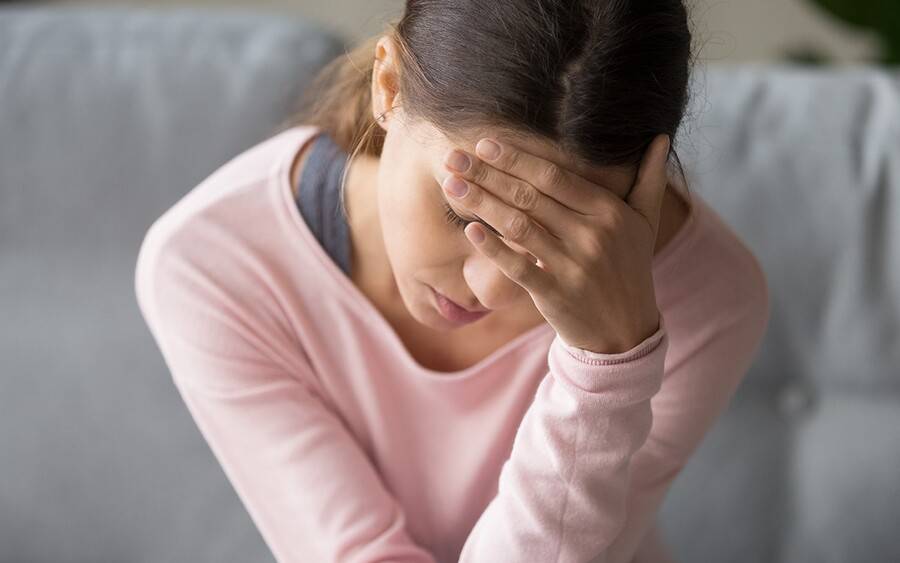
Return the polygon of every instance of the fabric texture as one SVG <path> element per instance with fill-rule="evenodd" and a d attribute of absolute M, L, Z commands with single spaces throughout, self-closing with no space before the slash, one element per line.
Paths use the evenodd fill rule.
<path fill-rule="evenodd" d="M 339 147 L 326 132 L 322 131 L 310 140 L 309 152 L 302 171 L 296 199 L 299 210 L 309 229 L 329 256 L 348 277 L 350 276 L 350 239 L 347 218 L 341 205 L 340 186 L 343 172 L 346 166 L 349 155 Z"/>
<path fill-rule="evenodd" d="M 419 365 L 387 322 L 318 242 L 294 202 L 288 175 L 293 158 L 318 130 L 298 125 L 239 154 L 199 184 L 152 224 L 141 246 L 134 275 L 138 304 L 188 409 L 278 561 L 458 561 L 651 562 L 668 557 L 656 529 L 656 513 L 670 485 L 731 398 L 754 358 L 769 319 L 769 295 L 765 276 L 753 254 L 697 193 L 691 193 L 692 213 L 677 235 L 654 257 L 653 276 L 661 318 L 659 330 L 627 352 L 602 355 L 566 345 L 546 323 L 520 335 L 475 364 L 457 372 L 438 372 Z"/>

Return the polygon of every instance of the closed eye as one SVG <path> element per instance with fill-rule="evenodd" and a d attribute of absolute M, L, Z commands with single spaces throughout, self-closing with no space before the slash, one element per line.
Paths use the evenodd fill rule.
<path fill-rule="evenodd" d="M 499 237 L 503 238 L 502 234 L 481 219 L 473 220 L 467 220 L 461 217 L 453 211 L 453 210 L 445 200 L 443 203 L 445 210 L 445 217 L 448 223 L 455 225 L 463 229 L 469 224 L 473 222 L 478 222 L 484 226 Z"/>
<path fill-rule="evenodd" d="M 449 224 L 453 224 L 458 226 L 461 228 L 465 228 L 471 221 L 466 220 L 461 217 L 455 213 L 451 207 L 444 201 L 445 215 L 446 219 Z"/>

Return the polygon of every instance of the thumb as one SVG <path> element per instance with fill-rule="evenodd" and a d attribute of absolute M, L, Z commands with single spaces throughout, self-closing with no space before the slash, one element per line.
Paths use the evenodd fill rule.
<path fill-rule="evenodd" d="M 669 135 L 661 134 L 655 137 L 645 153 L 640 166 L 635 183 L 625 201 L 632 208 L 643 216 L 648 222 L 653 232 L 654 241 L 658 232 L 660 214 L 667 181 L 667 157 L 670 144 Z"/>

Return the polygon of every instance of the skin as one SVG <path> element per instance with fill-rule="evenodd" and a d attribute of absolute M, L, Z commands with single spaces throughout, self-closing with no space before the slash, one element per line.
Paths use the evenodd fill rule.
<path fill-rule="evenodd" d="M 477 362 L 513 338 L 545 322 L 527 291 L 507 276 L 467 240 L 462 227 L 446 222 L 445 201 L 465 220 L 475 219 L 442 193 L 441 182 L 451 173 L 444 160 L 453 149 L 460 149 L 475 159 L 475 146 L 480 138 L 491 137 L 560 165 L 624 198 L 634 183 L 638 167 L 582 167 L 546 139 L 514 137 L 497 129 L 473 131 L 464 143 L 454 142 L 429 123 L 409 119 L 403 112 L 401 97 L 397 91 L 395 44 L 386 35 L 377 42 L 372 85 L 373 117 L 387 113 L 384 120 L 376 123 L 387 132 L 381 158 L 359 154 L 351 162 L 345 189 L 352 251 L 352 279 L 395 330 L 413 356 L 424 366 L 440 371 L 457 371 Z M 677 233 L 689 216 L 689 205 L 669 181 L 664 193 L 654 254 L 659 252 Z M 489 308 L 492 312 L 476 322 L 458 327 L 442 317 L 435 307 L 428 284 L 468 309 Z M 294 190 L 307 155 L 305 151 L 296 157 L 291 174 Z M 525 249 L 508 240 L 506 245 L 525 256 L 531 256 Z"/>

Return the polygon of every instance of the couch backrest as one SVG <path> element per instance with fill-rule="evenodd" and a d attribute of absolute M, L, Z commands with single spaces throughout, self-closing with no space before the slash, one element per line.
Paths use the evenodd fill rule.
<path fill-rule="evenodd" d="M 770 287 L 772 317 L 760 354 L 729 408 L 675 482 L 661 513 L 665 536 L 685 561 L 900 561 L 896 522 L 900 521 L 900 197 L 900 68 L 846 67 L 807 68 L 775 65 L 718 66 L 696 71 L 691 118 L 682 131 L 683 155 L 693 185 L 747 243 L 763 265 Z"/>

